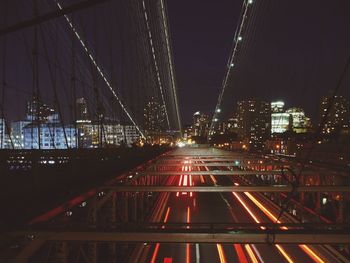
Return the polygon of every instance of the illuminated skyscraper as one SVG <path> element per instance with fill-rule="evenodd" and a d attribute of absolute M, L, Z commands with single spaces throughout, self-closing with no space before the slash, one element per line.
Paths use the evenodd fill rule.
<path fill-rule="evenodd" d="M 237 107 L 238 129 L 238 134 L 241 140 L 248 141 L 250 150 L 258 150 L 264 148 L 264 142 L 270 137 L 271 127 L 271 107 L 270 103 L 262 101 L 256 100 L 247 100 L 238 102 Z"/>
<path fill-rule="evenodd" d="M 271 102 L 271 134 L 278 133 L 282 133 L 286 132 L 289 128 L 290 124 L 290 116 L 288 113 L 284 112 L 284 105 L 285 105 L 283 101 L 277 101 L 275 102 Z"/>
<path fill-rule="evenodd" d="M 303 133 L 307 132 L 311 130 L 311 122 L 310 118 L 306 117 L 304 110 L 300 108 L 294 107 L 287 110 L 286 109 L 286 113 L 290 115 L 291 119 L 291 126 L 292 130 L 296 133 Z"/>
<path fill-rule="evenodd" d="M 145 130 L 145 131 L 149 133 L 156 133 L 163 132 L 165 129 L 165 112 L 163 107 L 152 97 L 150 101 L 147 104 L 144 109 Z"/>
<path fill-rule="evenodd" d="M 274 113 L 280 113 L 284 111 L 284 109 L 285 103 L 282 101 L 274 101 L 276 102 L 271 102 L 271 112 Z"/>
<path fill-rule="evenodd" d="M 342 96 L 335 96 L 334 100 L 332 101 L 331 97 L 322 97 L 320 105 L 320 120 L 319 125 L 321 125 L 323 120 L 325 120 L 323 124 L 325 124 L 321 128 L 323 134 L 331 134 L 340 132 L 343 130 L 348 130 L 349 128 L 350 109 L 350 104 L 349 100 Z M 329 107 L 328 116 L 327 111 Z M 332 104 L 330 107 L 330 102 Z"/>
<path fill-rule="evenodd" d="M 33 100 L 29 101 L 27 104 L 26 120 L 35 123 L 44 123 L 49 121 L 52 122 L 58 122 L 59 120 L 58 115 L 53 108 L 51 108 L 40 100 L 34 96 Z"/>
<path fill-rule="evenodd" d="M 166 123 L 165 110 L 163 106 L 159 104 L 157 100 L 153 97 L 152 97 L 148 103 L 146 105 L 144 109 L 144 123 L 145 131 L 147 138 L 150 143 L 159 143 L 162 137 L 166 131 Z"/>
<path fill-rule="evenodd" d="M 207 137 L 208 133 L 209 125 L 209 116 L 205 114 L 198 111 L 194 113 L 193 118 L 192 132 L 192 136 L 205 137 Z"/>
<path fill-rule="evenodd" d="M 238 131 L 238 119 L 236 114 L 235 113 L 233 117 L 228 119 L 227 124 L 227 131 L 230 133 L 236 133 L 237 135 Z"/>

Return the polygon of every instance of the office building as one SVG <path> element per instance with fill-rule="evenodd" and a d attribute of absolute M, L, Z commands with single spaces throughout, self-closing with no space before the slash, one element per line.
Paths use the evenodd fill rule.
<path fill-rule="evenodd" d="M 49 123 L 41 124 L 39 129 L 37 124 L 32 123 L 27 125 L 23 128 L 23 141 L 24 149 L 61 149 L 76 148 L 75 128 L 70 126 L 64 127 L 57 123 Z"/>
<path fill-rule="evenodd" d="M 350 108 L 350 104 L 349 100 L 342 96 L 335 96 L 333 100 L 331 97 L 322 97 L 320 105 L 320 116 L 319 125 L 322 125 L 321 129 L 322 133 L 326 135 L 335 134 L 349 129 Z"/>
<path fill-rule="evenodd" d="M 146 105 L 144 109 L 144 118 L 145 130 L 146 134 L 151 135 L 158 134 L 164 132 L 166 129 L 166 121 L 165 108 L 161 105 L 152 97 L 151 99 Z"/>
<path fill-rule="evenodd" d="M 296 133 L 303 133 L 310 132 L 312 127 L 310 118 L 308 118 L 305 114 L 304 110 L 300 108 L 294 107 L 286 110 L 286 113 L 290 115 L 291 125 L 291 129 Z"/>
<path fill-rule="evenodd" d="M 259 150 L 264 148 L 264 142 L 270 137 L 271 129 L 271 108 L 270 103 L 258 100 L 253 99 L 251 100 L 241 101 L 237 103 L 238 132 L 239 138 L 242 140 L 247 142 L 250 150 Z"/>
<path fill-rule="evenodd" d="M 32 122 L 28 121 L 24 120 L 25 121 L 13 121 L 11 124 L 11 136 L 13 144 L 15 149 L 23 149 L 24 147 L 24 134 L 23 132 L 24 128 Z"/>
<path fill-rule="evenodd" d="M 209 116 L 205 114 L 198 111 L 194 113 L 193 118 L 192 132 L 192 136 L 203 137 L 207 137 L 209 128 Z"/>

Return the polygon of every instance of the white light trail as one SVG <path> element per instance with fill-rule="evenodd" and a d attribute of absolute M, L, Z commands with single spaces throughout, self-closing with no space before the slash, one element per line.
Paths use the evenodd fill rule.
<path fill-rule="evenodd" d="M 69 26 L 77 38 L 83 49 L 85 51 L 89 58 L 92 63 L 97 70 L 99 74 L 104 81 L 107 86 L 112 93 L 127 116 L 132 123 L 136 128 L 144 140 L 145 139 L 147 138 L 145 136 L 128 111 L 126 107 L 114 90 L 110 83 L 105 76 L 101 68 L 97 63 L 95 59 L 90 51 L 87 46 L 82 39 L 70 19 L 67 15 L 64 15 L 65 18 Z M 56 0 L 55 1 L 59 9 L 62 10 L 62 7 L 60 3 Z"/>

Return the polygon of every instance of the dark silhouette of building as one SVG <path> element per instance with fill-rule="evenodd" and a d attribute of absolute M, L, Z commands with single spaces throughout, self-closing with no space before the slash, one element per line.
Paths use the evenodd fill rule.
<path fill-rule="evenodd" d="M 85 121 L 89 119 L 88 116 L 88 109 L 86 100 L 83 98 L 78 98 L 76 101 L 76 119 L 82 121 L 86 120 Z"/>

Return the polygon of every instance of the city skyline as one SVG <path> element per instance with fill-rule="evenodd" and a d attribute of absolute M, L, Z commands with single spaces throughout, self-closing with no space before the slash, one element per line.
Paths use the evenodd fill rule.
<path fill-rule="evenodd" d="M 327 94 L 335 88 L 346 59 L 349 54 L 350 39 L 346 26 L 350 21 L 344 10 L 349 10 L 349 2 L 340 0 L 330 8 L 324 3 L 313 0 L 306 3 L 300 11 L 293 1 L 274 3 L 262 3 L 256 1 L 255 19 L 252 26 L 259 26 L 259 32 L 248 31 L 243 38 L 243 44 L 247 37 L 248 44 L 244 44 L 242 55 L 239 59 L 227 93 L 222 111 L 224 115 L 230 111 L 229 105 L 232 101 L 236 102 L 245 98 L 254 96 L 267 100 L 282 98 L 296 106 L 303 107 L 310 117 L 314 119 L 318 113 L 318 101 L 313 100 Z M 241 2 L 224 0 L 213 9 L 210 4 L 196 0 L 188 3 L 186 10 L 182 9 L 181 1 L 168 3 L 169 27 L 172 35 L 175 71 L 178 84 L 179 102 L 182 108 L 180 114 L 185 123 L 190 122 L 191 114 L 197 109 L 201 109 L 211 115 L 214 111 L 214 106 L 222 85 L 233 36 L 232 30 L 237 24 Z M 26 52 L 25 42 L 32 45 L 32 29 L 26 29 L 7 36 L 7 43 L 16 43 L 8 46 L 6 58 L 8 65 L 6 72 L 7 87 L 11 87 L 6 94 L 5 113 L 12 119 L 17 119 L 23 110 L 22 106 L 32 88 L 32 74 L 29 66 L 31 58 Z M 54 103 L 51 93 L 49 73 L 45 65 L 45 52 L 41 50 L 40 75 L 40 90 L 45 100 Z M 97 36 L 98 53 L 105 69 L 110 63 L 107 57 L 110 43 L 103 42 L 102 31 Z M 347 73 L 338 95 L 350 96 L 350 77 Z M 71 65 L 71 61 L 66 56 L 72 51 L 63 45 L 59 52 L 62 58 L 61 64 Z M 120 74 L 108 73 L 108 77 L 122 85 L 117 87 L 125 93 L 125 80 L 120 79 Z M 89 65 L 82 58 L 80 46 L 76 45 L 77 61 L 83 62 L 86 72 Z M 2 14 L 2 17 L 7 17 L 9 25 L 16 23 L 16 16 Z M 298 12 L 299 20 L 288 20 L 292 13 L 287 10 Z M 85 86 L 92 82 L 92 77 L 88 76 L 80 80 Z M 69 117 L 69 105 L 63 102 L 65 119 Z M 93 26 L 93 19 L 82 15 L 87 26 Z M 57 86 L 69 86 L 68 80 L 58 80 Z M 86 35 L 88 42 L 95 42 L 91 33 Z M 63 28 L 64 39 L 70 39 L 70 34 Z M 77 96 L 84 96 L 82 87 L 78 87 Z M 290 42 L 287 31 L 297 36 Z M 202 93 L 208 94 L 199 100 L 195 98 Z M 20 107 L 10 108 L 17 100 Z M 116 112 L 121 119 L 123 114 L 119 108 Z M 23 35 L 27 41 L 15 41 Z M 80 79 L 81 72 L 76 70 L 76 78 Z M 201 12 L 196 12 L 197 4 L 201 6 Z M 24 16 L 28 16 L 27 11 L 21 10 Z M 70 74 L 68 67 L 63 76 Z M 118 55 L 114 54 L 115 61 L 119 61 Z M 98 26 L 103 27 L 102 21 Z M 14 12 L 10 2 L 10 9 Z M 111 2 L 111 9 L 115 6 Z M 41 39 L 39 45 L 43 46 Z"/>
<path fill-rule="evenodd" d="M 328 97 L 328 94 L 324 94 L 319 98 L 317 106 L 317 112 L 313 115 L 316 115 L 314 117 L 310 118 L 313 125 L 317 125 L 323 117 L 320 114 L 320 105 L 321 105 L 324 98 Z M 281 98 L 273 98 L 272 100 L 267 102 L 273 103 L 271 102 L 283 102 L 283 107 L 287 109 L 294 108 L 299 108 L 304 110 L 307 107 L 303 107 L 305 106 L 299 104 L 295 105 L 293 104 L 289 104 L 285 99 Z M 219 120 L 222 121 L 226 121 L 234 116 L 236 112 L 237 104 L 237 103 L 233 104 L 232 105 L 232 109 L 231 111 L 225 119 Z M 192 117 L 195 112 L 200 112 L 205 114 L 209 114 L 209 113 L 201 109 L 197 108 L 192 114 Z M 253 97 L 249 98 L 242 99 L 244 100 L 253 100 L 257 99 L 261 100 L 261 98 Z M 350 101 L 350 98 L 340 95 L 339 95 L 335 97 L 340 97 L 345 99 L 346 101 Z M 184 123 L 184 127 L 190 125 L 192 121 L 192 120 L 188 123 Z M 308 112 L 305 111 L 305 115 L 310 116 Z"/>
<path fill-rule="evenodd" d="M 271 0 L 172 1 L 164 0 L 0 0 L 0 228 L 0 262 L 86 262 L 215 263 L 238 262 L 270 263 L 295 262 L 309 263 L 350 262 L 350 19 L 350 0 L 319 1 Z"/>

